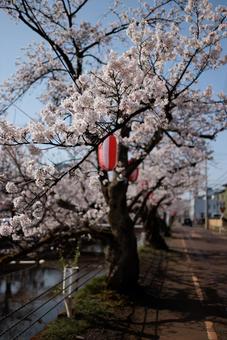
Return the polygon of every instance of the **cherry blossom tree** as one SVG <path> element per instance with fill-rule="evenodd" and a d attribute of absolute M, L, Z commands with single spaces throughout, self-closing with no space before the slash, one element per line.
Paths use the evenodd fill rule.
<path fill-rule="evenodd" d="M 121 1 L 109 1 L 109 6 L 104 7 L 105 12 L 97 13 L 97 17 L 102 17 L 94 23 L 85 20 L 87 12 L 92 11 L 90 0 L 77 0 L 73 1 L 63 0 L 57 0 L 53 1 L 45 0 L 18 0 L 20 1 L 2 0 L 0 6 L 2 10 L 16 21 L 22 22 L 31 30 L 38 35 L 40 42 L 30 44 L 25 50 L 25 55 L 26 59 L 21 60 L 17 60 L 18 65 L 18 69 L 11 79 L 7 80 L 4 85 L 4 89 L 0 96 L 5 100 L 2 101 L 1 110 L 3 112 L 34 85 L 40 85 L 40 82 L 44 82 L 46 87 L 40 98 L 45 102 L 51 102 L 54 106 L 74 91 L 73 86 L 77 86 L 76 81 L 81 74 L 106 63 L 107 59 L 107 55 L 112 39 L 117 36 L 123 38 L 123 35 L 119 36 L 129 25 L 134 14 L 139 21 L 144 18 L 150 23 L 155 24 L 158 20 L 162 20 L 166 19 L 172 21 L 170 12 L 168 15 L 163 7 L 171 1 L 167 0 L 163 0 L 152 6 L 147 4 L 140 8 L 133 11 L 121 11 Z M 105 26 L 103 22 L 109 22 Z"/>
<path fill-rule="evenodd" d="M 195 148 L 191 149 L 187 148 L 178 148 L 173 144 L 169 144 L 167 138 L 163 138 L 160 149 L 155 148 L 152 153 L 152 158 L 148 157 L 144 162 L 143 167 L 140 171 L 140 175 L 138 183 L 134 183 L 133 188 L 128 190 L 129 210 L 133 211 L 132 218 L 134 223 L 142 223 L 144 226 L 146 243 L 150 244 L 157 248 L 167 249 L 168 247 L 160 233 L 162 230 L 169 236 L 169 228 L 160 216 L 161 212 L 166 214 L 170 209 L 178 210 L 176 204 L 184 192 L 191 191 L 195 188 L 201 187 L 201 185 L 204 181 L 204 177 L 201 172 L 201 164 L 204 160 L 204 153 Z"/>
<path fill-rule="evenodd" d="M 2 7 L 11 15 L 22 21 L 44 39 L 45 44 L 29 51 L 30 62 L 22 64 L 13 80 L 6 83 L 4 89 L 5 95 L 2 107 L 3 111 L 8 107 L 6 103 L 11 103 L 18 98 L 40 79 L 47 79 L 48 90 L 43 98 L 47 103 L 40 113 L 40 121 L 32 122 L 23 128 L 16 127 L 2 118 L 0 125 L 0 144 L 15 146 L 19 144 L 29 145 L 34 144 L 49 145 L 66 149 L 74 149 L 78 156 L 68 169 L 54 173 L 51 168 L 35 168 L 32 175 L 35 182 L 37 200 L 50 195 L 52 189 L 70 174 L 75 174 L 97 149 L 98 145 L 113 132 L 119 139 L 119 163 L 111 179 L 106 171 L 98 171 L 101 188 L 108 210 L 108 217 L 114 239 L 112 247 L 112 268 L 109 278 L 110 287 L 123 290 L 137 283 L 139 266 L 133 223 L 127 203 L 128 178 L 130 173 L 158 148 L 162 148 L 163 137 L 179 148 L 204 150 L 204 139 L 213 139 L 218 132 L 226 128 L 226 96 L 222 93 L 215 96 L 210 85 L 206 90 L 200 90 L 197 83 L 201 75 L 208 70 L 214 70 L 226 64 L 226 57 L 222 55 L 221 41 L 226 35 L 226 7 L 213 8 L 207 0 L 199 1 L 157 1 L 151 5 L 144 3 L 144 10 L 135 12 L 133 17 L 125 14 L 120 16 L 121 22 L 103 30 L 98 26 L 92 27 L 87 24 L 77 26 L 74 22 L 78 12 L 88 1 L 73 2 L 58 1 L 50 8 L 48 1 L 42 2 L 22 0 L 18 2 L 4 1 Z M 132 47 L 120 56 L 115 52 L 109 53 L 106 65 L 97 70 L 93 67 L 83 74 L 85 58 L 90 57 L 100 63 L 104 60 L 93 49 L 106 43 L 112 35 L 126 29 Z M 134 161 L 129 164 L 129 149 L 132 154 Z M 35 203 L 32 199 L 30 206 Z"/>
<path fill-rule="evenodd" d="M 40 188 L 44 185 L 40 174 L 44 174 L 51 180 L 55 175 L 59 166 L 42 166 L 42 155 L 39 150 L 32 147 L 29 153 L 20 146 L 16 148 L 12 147 L 2 147 L 1 152 L 2 159 L 4 159 L 1 170 L 1 201 L 5 202 L 3 208 L 8 211 L 8 219 L 4 219 L 0 226 L 0 237 L 7 238 L 7 242 L 11 247 L 5 252 L 9 255 L 1 259 L 1 262 L 8 261 L 35 251 L 38 251 L 41 246 L 56 248 L 60 249 L 71 244 L 71 248 L 76 246 L 81 235 L 88 234 L 102 239 L 111 241 L 111 237 L 110 232 L 103 227 L 103 223 L 108 221 L 105 218 L 107 212 L 107 208 L 100 189 L 100 184 L 97 177 L 96 181 L 90 174 L 97 171 L 91 157 L 88 162 L 84 162 L 81 168 L 72 176 L 69 174 L 63 178 L 57 187 L 53 188 L 49 195 L 43 195 L 37 200 Z M 35 181 L 34 174 L 37 171 L 40 172 Z M 69 165 L 62 165 L 66 171 Z M 13 216 L 16 210 L 17 215 Z M 9 222 L 11 217 L 11 225 Z"/>

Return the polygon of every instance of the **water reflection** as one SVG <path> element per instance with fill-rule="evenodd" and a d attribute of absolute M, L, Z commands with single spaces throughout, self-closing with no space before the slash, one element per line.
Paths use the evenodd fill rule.
<path fill-rule="evenodd" d="M 4 315 L 9 313 L 9 299 L 12 297 L 11 282 L 7 277 L 7 279 L 5 283 L 5 290 L 4 303 L 1 305 L 3 305 L 3 309 L 2 314 Z"/>
<path fill-rule="evenodd" d="M 16 322 L 24 317 L 33 310 L 39 306 L 49 298 L 54 293 L 50 291 L 48 294 L 43 296 L 29 304 L 11 316 L 5 319 L 2 318 L 10 313 L 50 288 L 62 279 L 62 272 L 59 267 L 57 269 L 55 262 L 47 265 L 34 267 L 8 274 L 4 276 L 0 277 L 0 333 L 9 328 Z M 40 316 L 61 298 L 59 296 L 46 305 L 29 318 L 6 334 L 0 337 L 1 340 L 13 339 L 22 329 L 26 327 L 35 319 Z M 41 329 L 40 325 L 36 325 L 31 333 L 26 334 L 18 339 L 30 339 L 31 335 L 36 334 Z M 56 317 L 59 310 L 58 310 L 48 317 L 48 319 L 52 319 Z"/>
<path fill-rule="evenodd" d="M 55 306 L 62 298 L 61 294 L 52 299 L 53 295 L 57 292 L 52 290 L 30 303 L 15 313 L 4 319 L 2 318 L 24 305 L 31 300 L 52 287 L 57 283 L 62 280 L 62 272 L 58 262 L 53 261 L 39 266 L 35 266 L 9 274 L 0 277 L 0 333 L 11 328 L 11 326 L 36 309 L 38 310 L 28 316 L 24 321 L 20 323 L 2 336 L 0 336 L 0 340 L 12 340 L 23 330 L 33 324 L 35 320 L 41 319 L 25 333 L 16 338 L 20 340 L 28 340 L 42 330 L 46 324 L 56 318 L 64 307 L 62 303 L 55 307 Z M 85 254 L 80 260 L 82 267 L 84 265 L 84 269 L 80 270 L 81 275 L 86 272 L 92 277 L 94 269 L 92 266 L 96 267 L 100 259 L 96 260 L 94 254 L 90 257 Z M 103 248 L 98 243 L 91 248 L 86 249 L 88 252 L 99 254 L 103 252 Z M 138 246 L 142 245 L 144 240 L 144 235 L 139 230 L 137 233 Z M 47 304 L 43 304 L 49 299 L 50 300 Z M 84 277 L 85 282 L 87 282 L 87 277 Z M 52 308 L 53 308 L 50 313 L 46 313 Z M 39 309 L 36 308 L 42 305 L 44 305 Z M 85 266 L 87 263 L 89 267 Z M 47 314 L 43 317 L 42 317 L 45 313 Z"/>

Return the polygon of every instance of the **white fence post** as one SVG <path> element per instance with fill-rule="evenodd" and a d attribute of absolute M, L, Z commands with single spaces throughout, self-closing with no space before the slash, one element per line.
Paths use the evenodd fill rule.
<path fill-rule="evenodd" d="M 77 287 L 77 274 L 79 270 L 79 267 L 77 266 L 73 267 L 66 265 L 63 270 L 63 294 L 65 297 L 64 302 L 66 310 L 67 316 L 69 318 L 73 317 L 72 316 L 72 295 L 75 291 Z"/>

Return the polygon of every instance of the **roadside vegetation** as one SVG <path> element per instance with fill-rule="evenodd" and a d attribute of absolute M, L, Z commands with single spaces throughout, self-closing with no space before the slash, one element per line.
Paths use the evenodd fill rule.
<path fill-rule="evenodd" d="M 106 277 L 102 276 L 94 279 L 76 294 L 73 300 L 73 306 L 74 316 L 71 320 L 64 315 L 60 315 L 58 319 L 48 325 L 42 333 L 33 339 L 53 340 L 62 339 L 77 339 L 78 335 L 82 335 L 89 329 L 102 327 L 103 322 L 113 319 L 117 308 L 126 306 L 130 301 L 125 296 L 121 295 L 111 290 L 107 289 L 106 282 Z"/>
<path fill-rule="evenodd" d="M 139 249 L 139 254 L 141 266 L 141 276 L 140 285 L 137 291 L 127 296 L 116 292 L 107 288 L 107 281 L 105 276 L 95 278 L 83 288 L 76 293 L 73 300 L 73 318 L 69 319 L 65 314 L 61 314 L 56 320 L 47 325 L 43 332 L 32 339 L 35 340 L 82 339 L 107 339 L 116 337 L 127 328 L 127 325 L 133 313 L 136 308 L 143 308 L 142 306 L 147 304 L 150 299 L 149 297 L 144 298 L 146 291 L 146 287 L 150 282 L 148 277 L 152 277 L 157 270 L 162 257 L 165 251 L 161 251 L 149 246 L 141 246 Z"/>

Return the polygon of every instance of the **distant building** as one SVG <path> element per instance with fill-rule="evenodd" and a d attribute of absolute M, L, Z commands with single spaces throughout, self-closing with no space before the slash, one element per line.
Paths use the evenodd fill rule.
<path fill-rule="evenodd" d="M 216 218 L 221 216 L 220 206 L 220 202 L 215 191 L 214 191 L 210 188 L 208 188 L 208 218 Z M 194 221 L 198 223 L 203 223 L 205 218 L 205 195 L 199 195 L 194 197 Z"/>
<path fill-rule="evenodd" d="M 221 190 L 216 193 L 216 197 L 219 203 L 220 211 L 220 213 L 222 213 L 224 218 L 227 219 L 227 184 L 224 184 L 224 189 Z"/>
<path fill-rule="evenodd" d="M 183 224 L 184 219 L 189 218 L 192 220 L 193 220 L 193 213 L 194 209 L 193 208 L 191 199 L 182 198 L 178 203 L 177 215 Z"/>

